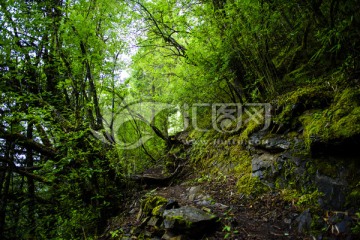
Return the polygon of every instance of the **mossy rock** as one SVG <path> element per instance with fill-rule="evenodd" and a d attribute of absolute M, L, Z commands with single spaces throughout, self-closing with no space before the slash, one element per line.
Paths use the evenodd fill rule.
<path fill-rule="evenodd" d="M 323 108 L 329 105 L 332 101 L 334 93 L 328 87 L 323 85 L 317 86 L 310 85 L 305 87 L 299 88 L 295 91 L 290 92 L 279 97 L 275 104 L 280 111 L 274 118 L 273 121 L 278 124 L 289 124 L 293 121 L 305 111 L 310 109 Z"/>
<path fill-rule="evenodd" d="M 186 231 L 184 232 L 189 233 L 192 235 L 203 235 L 205 230 L 206 230 L 208 233 L 209 229 L 214 230 L 214 228 L 218 223 L 218 218 L 216 215 L 208 213 L 194 207 L 189 206 L 185 206 L 180 208 L 175 209 L 165 210 L 163 214 L 164 220 L 164 225 L 165 229 L 172 229 L 172 231 L 181 232 Z"/>
<path fill-rule="evenodd" d="M 308 148 L 315 141 L 319 141 L 330 144 L 343 141 L 343 140 L 358 136 L 360 135 L 360 89 L 352 89 L 348 88 L 337 94 L 333 103 L 327 109 L 308 112 L 302 115 L 300 119 L 304 128 L 304 135 Z"/>
<path fill-rule="evenodd" d="M 270 189 L 262 183 L 258 177 L 254 177 L 253 175 L 252 168 L 251 163 L 252 165 L 252 157 L 251 157 L 249 152 L 247 151 L 243 151 L 238 154 L 238 164 L 234 169 L 234 175 L 237 179 L 236 187 L 239 192 L 246 195 L 255 195 L 260 194 L 265 192 Z"/>
<path fill-rule="evenodd" d="M 249 140 L 250 135 L 259 130 L 263 127 L 263 123 L 262 122 L 250 121 L 245 127 L 242 131 L 239 138 L 240 140 L 240 142 L 245 142 Z"/>
<path fill-rule="evenodd" d="M 150 196 L 141 201 L 141 210 L 140 215 L 149 216 L 159 216 L 163 213 L 159 210 L 169 201 L 165 198 L 160 196 Z M 139 215 L 138 219 L 140 217 Z"/>

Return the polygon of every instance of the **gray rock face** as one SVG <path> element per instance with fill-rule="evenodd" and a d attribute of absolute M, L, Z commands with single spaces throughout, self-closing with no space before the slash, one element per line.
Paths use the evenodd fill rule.
<path fill-rule="evenodd" d="M 329 209 L 344 210 L 349 187 L 346 181 L 348 172 L 340 168 L 333 170 L 336 178 L 309 171 L 309 167 L 312 163 L 313 170 L 321 170 L 321 166 L 326 166 L 331 165 L 330 161 L 336 163 L 342 160 L 342 158 L 335 158 L 332 156 L 325 156 L 320 159 L 314 158 L 308 154 L 303 139 L 296 136 L 291 137 L 286 135 L 277 135 L 262 132 L 253 134 L 250 138 L 249 143 L 249 149 L 252 155 L 252 176 L 257 177 L 265 184 L 270 187 L 274 187 L 275 183 L 280 187 L 287 188 L 289 181 L 299 187 L 316 186 L 318 190 L 325 195 L 319 199 L 320 206 L 325 209 Z M 316 165 L 323 161 L 325 164 Z"/>

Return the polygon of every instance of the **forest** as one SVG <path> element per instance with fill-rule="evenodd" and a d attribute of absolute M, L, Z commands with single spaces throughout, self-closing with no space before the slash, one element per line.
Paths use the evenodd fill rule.
<path fill-rule="evenodd" d="M 360 233 L 360 166 L 358 149 L 360 145 L 360 5 L 357 0 L 84 0 L 2 0 L 0 4 L 0 239 L 253 239 L 357 239 Z M 177 193 L 170 195 L 170 189 L 195 190 L 194 185 L 214 193 L 211 202 L 201 210 L 219 216 L 215 232 L 191 233 L 188 221 L 181 231 L 165 226 L 169 216 L 158 211 L 168 206 Z M 163 224 L 149 222 L 154 218 Z"/>

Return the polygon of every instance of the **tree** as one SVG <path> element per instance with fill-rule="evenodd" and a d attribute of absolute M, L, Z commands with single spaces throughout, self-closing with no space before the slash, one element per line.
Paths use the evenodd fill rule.
<path fill-rule="evenodd" d="M 90 129 L 98 130 L 104 127 L 99 99 L 101 91 L 109 87 L 112 67 L 109 63 L 118 52 L 122 51 L 123 43 L 116 40 L 119 34 L 117 28 L 127 25 L 123 4 L 105 0 L 102 1 L 9 1 L 1 3 L 0 17 L 4 20 L 0 38 L 4 44 L 0 47 L 1 63 L 1 100 L 0 137 L 1 141 L 0 170 L 0 190 L 1 194 L 0 211 L 0 235 L 7 239 L 19 239 L 52 238 L 56 237 L 73 238 L 96 232 L 97 227 L 103 227 L 97 221 L 108 217 L 111 210 L 110 202 L 117 199 L 104 197 L 113 194 L 111 189 L 116 185 L 115 170 L 110 167 L 109 159 L 102 150 L 102 143 L 92 136 Z M 108 146 L 110 152 L 112 148 Z"/>

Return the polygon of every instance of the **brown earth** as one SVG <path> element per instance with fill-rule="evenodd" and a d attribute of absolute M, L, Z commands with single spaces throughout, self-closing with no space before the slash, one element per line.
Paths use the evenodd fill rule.
<path fill-rule="evenodd" d="M 130 234 L 131 229 L 141 224 L 136 218 L 139 211 L 140 200 L 146 194 L 159 195 L 169 199 L 175 199 L 181 206 L 190 205 L 212 212 L 218 215 L 222 224 L 214 233 L 214 231 L 198 239 L 254 239 L 258 240 L 281 239 L 314 239 L 311 237 L 298 233 L 296 221 L 294 221 L 300 213 L 298 209 L 290 203 L 283 201 L 277 193 L 268 193 L 255 198 L 247 197 L 237 193 L 235 184 L 236 180 L 231 176 L 220 182 L 209 181 L 201 182 L 195 180 L 190 177 L 183 184 L 176 184 L 166 187 L 152 187 L 146 186 L 146 189 L 134 193 L 133 201 L 128 202 L 126 206 L 124 215 L 112 219 L 105 235 L 100 239 L 111 239 L 109 233 L 121 228 L 121 232 Z M 211 201 L 210 205 L 200 206 L 194 201 L 189 201 L 189 187 L 200 186 L 201 190 L 201 196 L 211 196 Z M 132 237 L 128 239 L 136 239 L 138 238 Z"/>

